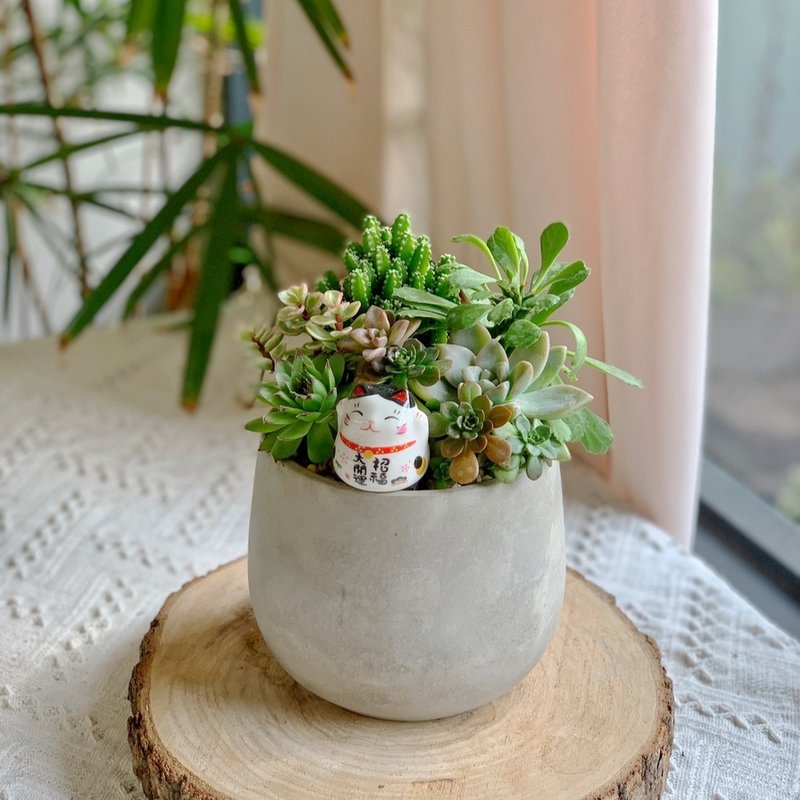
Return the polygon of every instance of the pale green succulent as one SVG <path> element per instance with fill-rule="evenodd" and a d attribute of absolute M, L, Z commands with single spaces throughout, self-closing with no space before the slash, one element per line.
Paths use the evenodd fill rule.
<path fill-rule="evenodd" d="M 460 384 L 456 401 L 447 401 L 442 404 L 439 411 L 429 417 L 429 434 L 432 439 L 446 437 L 439 446 L 440 455 L 450 462 L 449 471 L 450 478 L 457 484 L 468 484 L 476 481 L 487 462 L 498 465 L 507 461 L 511 455 L 511 446 L 508 440 L 497 435 L 498 430 L 507 424 L 517 412 L 512 404 L 494 404 L 478 382 L 468 381 Z"/>
<path fill-rule="evenodd" d="M 562 384 L 559 375 L 564 366 L 567 352 L 565 347 L 550 347 L 548 334 L 543 332 L 536 342 L 524 348 L 517 348 L 509 357 L 499 340 L 493 338 L 485 326 L 477 324 L 470 328 L 454 332 L 451 343 L 437 346 L 441 359 L 451 363 L 439 382 L 429 387 L 411 383 L 411 389 L 431 408 L 438 408 L 443 402 L 454 401 L 459 384 L 469 381 L 476 382 L 494 404 L 512 403 L 528 418 L 553 419 L 572 414 L 591 401 L 592 396 L 580 388 Z"/>
<path fill-rule="evenodd" d="M 511 454 L 507 461 L 493 468 L 492 473 L 497 479 L 508 483 L 516 479 L 520 471 L 524 470 L 529 478 L 534 480 L 540 477 L 545 466 L 550 466 L 554 460 L 567 461 L 571 458 L 569 450 L 565 442 L 572 438 L 572 431 L 567 423 L 558 419 L 548 420 L 530 419 L 523 414 L 518 414 L 517 417 L 497 431 L 497 436 L 503 438 L 509 443 Z"/>

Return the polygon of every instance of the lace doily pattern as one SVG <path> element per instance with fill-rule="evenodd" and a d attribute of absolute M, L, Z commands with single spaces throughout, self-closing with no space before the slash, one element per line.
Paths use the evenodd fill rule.
<path fill-rule="evenodd" d="M 132 771 L 126 733 L 128 682 L 140 641 L 167 594 L 187 580 L 245 552 L 256 439 L 241 428 L 254 413 L 241 405 L 248 386 L 230 329 L 218 344 L 201 410 L 190 417 L 176 404 L 184 354 L 182 335 L 167 331 L 161 319 L 119 329 L 90 331 L 64 356 L 50 340 L 0 348 L 0 415 L 4 430 L 0 450 L 0 800 L 107 800 L 143 797 Z M 565 470 L 569 563 L 615 596 L 625 613 L 659 643 L 677 700 L 675 746 L 666 796 L 675 800 L 786 800 L 800 797 L 800 644 L 774 627 L 700 561 L 676 545 L 664 532 L 627 510 L 585 467 L 570 464 Z"/>

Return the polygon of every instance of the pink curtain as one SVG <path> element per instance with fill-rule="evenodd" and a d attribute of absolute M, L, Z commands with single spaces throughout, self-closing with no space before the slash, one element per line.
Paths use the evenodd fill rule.
<path fill-rule="evenodd" d="M 716 0 L 671 0 L 667 3 L 620 0 L 595 4 L 586 0 L 435 0 L 339 0 L 339 5 L 351 33 L 356 86 L 348 86 L 335 71 L 293 1 L 270 2 L 270 46 L 266 80 L 268 95 L 260 132 L 336 177 L 387 216 L 410 210 L 417 228 L 430 232 L 438 249 L 474 256 L 447 243 L 458 232 L 488 233 L 502 223 L 521 233 L 534 253 L 539 231 L 552 220 L 564 219 L 573 234 L 566 255 L 585 258 L 594 271 L 571 305 L 570 317 L 586 330 L 593 354 L 632 371 L 646 382 L 643 392 L 589 374 L 583 385 L 597 397 L 596 410 L 607 415 L 618 437 L 610 457 L 592 462 L 635 507 L 684 542 L 690 543 L 695 519 L 705 368 L 716 54 Z M 307 211 L 315 208 L 287 186 L 271 182 L 266 191 L 276 202 Z M 286 248 L 292 277 L 314 275 L 322 264 L 296 249 Z"/>

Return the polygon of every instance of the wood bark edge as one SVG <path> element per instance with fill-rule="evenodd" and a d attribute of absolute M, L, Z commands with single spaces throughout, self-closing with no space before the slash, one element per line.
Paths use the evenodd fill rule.
<path fill-rule="evenodd" d="M 144 793 L 149 800 L 231 800 L 227 795 L 220 794 L 173 757 L 158 737 L 150 712 L 149 694 L 152 664 L 166 620 L 173 605 L 183 592 L 196 583 L 236 562 L 230 562 L 189 581 L 169 596 L 153 621 L 140 646 L 140 659 L 134 668 L 130 679 L 128 696 L 131 706 L 131 715 L 128 720 L 128 739 L 132 754 L 134 772 L 141 783 Z M 589 581 L 576 571 L 569 569 L 572 576 L 589 586 L 623 621 L 643 642 L 649 656 L 658 698 L 657 707 L 663 711 L 657 718 L 649 741 L 644 744 L 638 755 L 628 761 L 616 776 L 580 800 L 653 800 L 660 797 L 665 787 L 674 734 L 674 700 L 671 680 L 663 667 L 658 646 L 651 637 L 641 632 L 617 605 L 615 597 Z"/>

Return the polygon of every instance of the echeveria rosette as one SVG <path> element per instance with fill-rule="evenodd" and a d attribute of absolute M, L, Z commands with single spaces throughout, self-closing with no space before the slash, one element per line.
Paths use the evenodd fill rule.
<path fill-rule="evenodd" d="M 541 476 L 545 466 L 550 466 L 553 461 L 568 461 L 571 457 L 570 452 L 565 442 L 571 438 L 571 429 L 564 421 L 556 419 L 547 421 L 536 419 L 531 420 L 523 414 L 518 414 L 514 419 L 497 431 L 497 435 L 507 440 L 510 446 L 511 454 L 508 460 L 492 469 L 493 476 L 503 482 L 512 483 L 523 469 L 529 479 L 536 480 Z"/>
<path fill-rule="evenodd" d="M 388 348 L 386 354 L 381 363 L 381 371 L 389 381 L 398 386 L 406 388 L 410 380 L 414 380 L 420 385 L 429 385 L 438 381 L 442 372 L 447 366 L 447 362 L 441 361 L 437 349 L 433 347 L 426 347 L 416 339 L 410 339 L 402 346 L 393 346 Z"/>
<path fill-rule="evenodd" d="M 323 354 L 313 359 L 307 356 L 296 355 L 291 363 L 285 360 L 278 362 L 271 381 L 262 385 L 256 398 L 269 407 L 264 416 L 247 423 L 247 429 L 264 435 L 260 449 L 271 453 L 276 460 L 295 457 L 303 444 L 309 461 L 314 464 L 322 464 L 330 460 L 333 454 L 336 425 L 336 404 L 346 385 L 346 365 L 343 355 L 327 356 Z"/>
<path fill-rule="evenodd" d="M 481 465 L 487 461 L 497 465 L 507 462 L 511 454 L 511 446 L 507 440 L 496 435 L 496 431 L 508 423 L 516 413 L 514 406 L 509 404 L 495 405 L 479 384 L 473 381 L 466 381 L 459 386 L 456 401 L 443 402 L 439 410 L 430 417 L 430 438 L 446 437 L 439 445 L 440 456 L 450 461 L 449 475 L 453 482 L 464 485 L 476 481 L 480 475 Z"/>
<path fill-rule="evenodd" d="M 420 326 L 420 320 L 401 319 L 396 321 L 393 312 L 372 305 L 366 313 L 357 319 L 346 341 L 342 341 L 342 350 L 349 352 L 359 353 L 365 361 L 371 364 L 379 363 L 386 356 L 388 348 L 403 346 L 414 334 Z"/>

